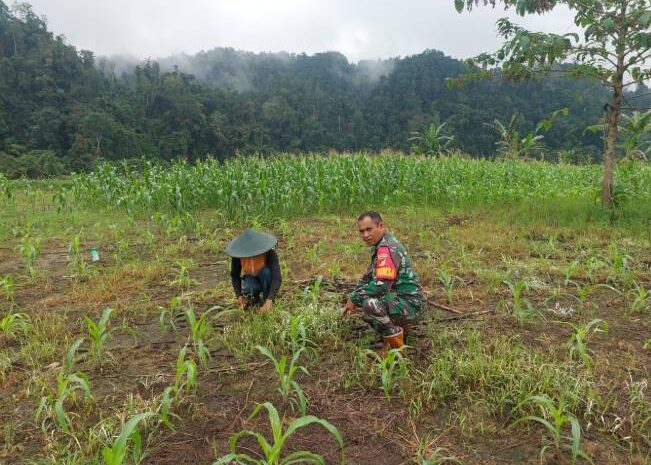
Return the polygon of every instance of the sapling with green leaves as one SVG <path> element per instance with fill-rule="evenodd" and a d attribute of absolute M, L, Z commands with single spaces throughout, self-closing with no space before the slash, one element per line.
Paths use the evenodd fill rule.
<path fill-rule="evenodd" d="M 309 375 L 308 371 L 305 367 L 298 364 L 299 359 L 305 348 L 301 347 L 293 353 L 291 360 L 285 355 L 281 356 L 279 360 L 266 348 L 258 345 L 256 349 L 270 360 L 273 364 L 279 380 L 279 386 L 278 391 L 285 402 L 291 401 L 293 406 L 296 404 L 304 416 L 307 406 L 307 399 L 299 384 L 294 379 L 298 371 L 302 372 Z M 295 399 L 291 398 L 293 393 L 296 397 Z"/>
<path fill-rule="evenodd" d="M 607 333 L 608 329 L 608 325 L 607 322 L 601 319 L 594 319 L 584 324 L 567 322 L 563 324 L 570 326 L 574 331 L 568 342 L 569 351 L 569 355 L 571 359 L 579 358 L 589 371 L 591 368 L 591 361 L 590 352 L 587 346 L 587 341 L 590 336 L 598 332 Z"/>
<path fill-rule="evenodd" d="M 124 465 L 129 445 L 129 440 L 132 444 L 132 458 L 134 463 L 139 463 L 142 457 L 142 436 L 138 429 L 138 425 L 142 422 L 155 415 L 153 412 L 144 412 L 131 417 L 127 422 L 122 425 L 122 428 L 117 438 L 110 444 L 102 447 L 101 453 L 106 465 Z"/>
<path fill-rule="evenodd" d="M 65 401 L 75 395 L 76 391 L 82 391 L 84 395 L 84 400 L 88 402 L 93 398 L 90 387 L 90 383 L 87 375 L 82 372 L 70 373 L 66 374 L 61 370 L 57 376 L 57 394 L 55 398 L 51 395 L 42 397 L 36 412 L 36 420 L 43 417 L 41 426 L 44 431 L 47 429 L 46 423 L 47 419 L 53 419 L 61 430 L 65 432 L 70 432 L 71 428 L 71 423 L 70 418 L 65 410 Z"/>
<path fill-rule="evenodd" d="M 25 334 L 31 322 L 30 316 L 25 313 L 6 313 L 0 320 L 0 334 L 7 338 L 14 338 L 20 334 Z"/>
<path fill-rule="evenodd" d="M 531 302 L 523 296 L 523 292 L 529 288 L 527 284 L 523 279 L 516 282 L 510 281 L 503 281 L 507 285 L 512 297 L 512 307 L 513 313 L 518 323 L 522 324 L 527 320 L 532 318 L 535 314 L 535 310 Z"/>
<path fill-rule="evenodd" d="M 96 323 L 85 314 L 84 317 L 87 327 L 90 343 L 91 341 L 91 352 L 95 360 L 99 360 L 102 354 L 106 342 L 114 330 L 109 330 L 108 327 L 109 320 L 113 312 L 112 308 L 106 308 L 103 312 L 98 322 Z"/>
<path fill-rule="evenodd" d="M 514 426 L 523 422 L 533 421 L 543 425 L 552 437 L 553 445 L 558 449 L 569 450 L 572 464 L 575 464 L 580 457 L 591 462 L 590 457 L 581 449 L 581 427 L 578 420 L 572 413 L 568 412 L 565 402 L 561 399 L 556 405 L 548 396 L 530 396 L 515 408 L 516 411 L 521 410 L 524 405 L 528 404 L 532 404 L 540 410 L 542 416 L 529 415 L 518 419 L 510 426 Z M 542 448 L 540 454 L 541 462 L 545 453 L 550 446 L 547 445 Z M 570 425 L 570 436 L 564 435 L 563 431 L 566 425 Z"/>
<path fill-rule="evenodd" d="M 185 310 L 184 315 L 188 326 L 190 330 L 190 339 L 193 345 L 194 352 L 200 363 L 203 368 L 206 369 L 208 360 L 211 356 L 210 351 L 206 344 L 206 340 L 212 330 L 212 326 L 208 318 L 208 317 L 213 309 L 206 310 L 198 319 L 192 307 L 190 307 Z"/>
<path fill-rule="evenodd" d="M 327 421 L 310 415 L 292 420 L 283 431 L 284 421 L 280 417 L 276 408 L 269 401 L 256 406 L 249 418 L 255 418 L 262 408 L 267 409 L 272 435 L 271 442 L 260 433 L 250 430 L 239 431 L 230 438 L 230 453 L 218 459 L 213 465 L 229 465 L 233 464 L 244 465 L 285 465 L 304 464 L 325 465 L 325 458 L 313 452 L 305 450 L 296 451 L 285 455 L 286 442 L 298 430 L 314 424 L 320 425 L 335 438 L 341 449 L 341 463 L 344 464 L 343 439 L 341 434 L 336 427 Z M 262 458 L 258 459 L 237 450 L 240 439 L 248 436 L 254 438 L 260 446 Z"/>
<path fill-rule="evenodd" d="M 371 351 L 369 353 L 374 355 L 380 372 L 381 387 L 386 398 L 389 399 L 395 382 L 405 378 L 408 374 L 408 368 L 407 361 L 402 353 L 403 348 L 395 348 L 386 352 L 385 356 L 381 356 Z"/>
<path fill-rule="evenodd" d="M 8 302 L 13 306 L 15 303 L 15 293 L 16 285 L 14 279 L 12 275 L 4 275 L 0 280 L 0 293 L 6 300 Z"/>

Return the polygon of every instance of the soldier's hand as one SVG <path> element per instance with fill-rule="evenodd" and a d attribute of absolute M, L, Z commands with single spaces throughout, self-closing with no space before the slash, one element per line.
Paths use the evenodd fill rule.
<path fill-rule="evenodd" d="M 348 299 L 343 310 L 344 317 L 350 314 L 356 313 L 358 310 L 354 303 L 349 299 Z"/>
<path fill-rule="evenodd" d="M 246 299 L 243 297 L 245 296 L 240 295 L 239 297 L 238 295 L 237 301 L 241 309 L 245 309 L 244 308 L 246 304 Z"/>

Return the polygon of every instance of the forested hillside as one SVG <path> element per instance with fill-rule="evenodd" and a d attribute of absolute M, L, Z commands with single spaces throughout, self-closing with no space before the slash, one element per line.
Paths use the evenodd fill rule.
<path fill-rule="evenodd" d="M 182 157 L 192 160 L 211 155 L 223 159 L 238 153 L 255 153 L 397 149 L 408 150 L 410 133 L 447 121 L 447 130 L 455 136 L 455 147 L 474 156 L 493 156 L 499 133 L 487 125 L 497 118 L 506 124 L 513 114 L 518 113 L 517 125 L 522 132 L 531 131 L 539 121 L 560 108 L 569 108 L 569 116 L 557 119 L 543 141 L 548 149 L 573 148 L 599 155 L 599 134 L 584 134 L 584 129 L 598 121 L 608 96 L 597 83 L 558 77 L 536 82 L 514 84 L 496 80 L 467 84 L 460 88 L 449 88 L 445 79 L 462 74 L 466 65 L 435 50 L 408 57 L 352 63 L 335 51 L 310 56 L 281 53 L 258 54 L 218 48 L 192 56 L 173 57 L 119 69 L 107 59 L 97 60 L 91 51 L 77 50 L 48 31 L 46 21 L 24 3 L 11 9 L 0 0 L 0 170 L 11 176 L 55 174 L 86 169 L 101 160 L 147 157 L 167 160 Z"/>

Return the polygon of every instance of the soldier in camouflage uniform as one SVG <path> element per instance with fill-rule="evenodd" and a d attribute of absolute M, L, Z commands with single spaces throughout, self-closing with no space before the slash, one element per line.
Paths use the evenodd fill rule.
<path fill-rule="evenodd" d="M 425 302 L 418 278 L 411 266 L 411 260 L 402 244 L 386 231 L 380 213 L 371 211 L 362 214 L 358 219 L 359 232 L 365 243 L 373 248 L 370 266 L 349 295 L 343 314 L 353 313 L 361 307 L 363 318 L 384 338 L 376 348 L 402 347 L 405 337 L 412 325 L 421 315 Z"/>

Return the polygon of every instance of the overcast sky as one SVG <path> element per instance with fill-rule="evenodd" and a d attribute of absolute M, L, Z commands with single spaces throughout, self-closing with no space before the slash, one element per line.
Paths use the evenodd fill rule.
<path fill-rule="evenodd" d="M 495 31 L 495 21 L 506 14 L 503 9 L 478 8 L 471 13 L 457 14 L 453 0 L 143 0 L 28 0 L 36 13 L 47 17 L 50 30 L 67 38 L 67 42 L 79 48 L 88 49 L 99 55 L 129 54 L 141 58 L 156 58 L 182 52 L 192 54 L 217 47 L 227 47 L 256 52 L 264 51 L 313 52 L 336 50 L 343 53 L 351 60 L 385 58 L 419 53 L 426 49 L 437 49 L 456 58 L 466 58 L 483 51 L 491 51 L 500 44 Z M 529 16 L 518 21 L 532 29 L 563 33 L 571 31 L 572 15 L 568 10 L 560 9 L 544 16 Z"/>

